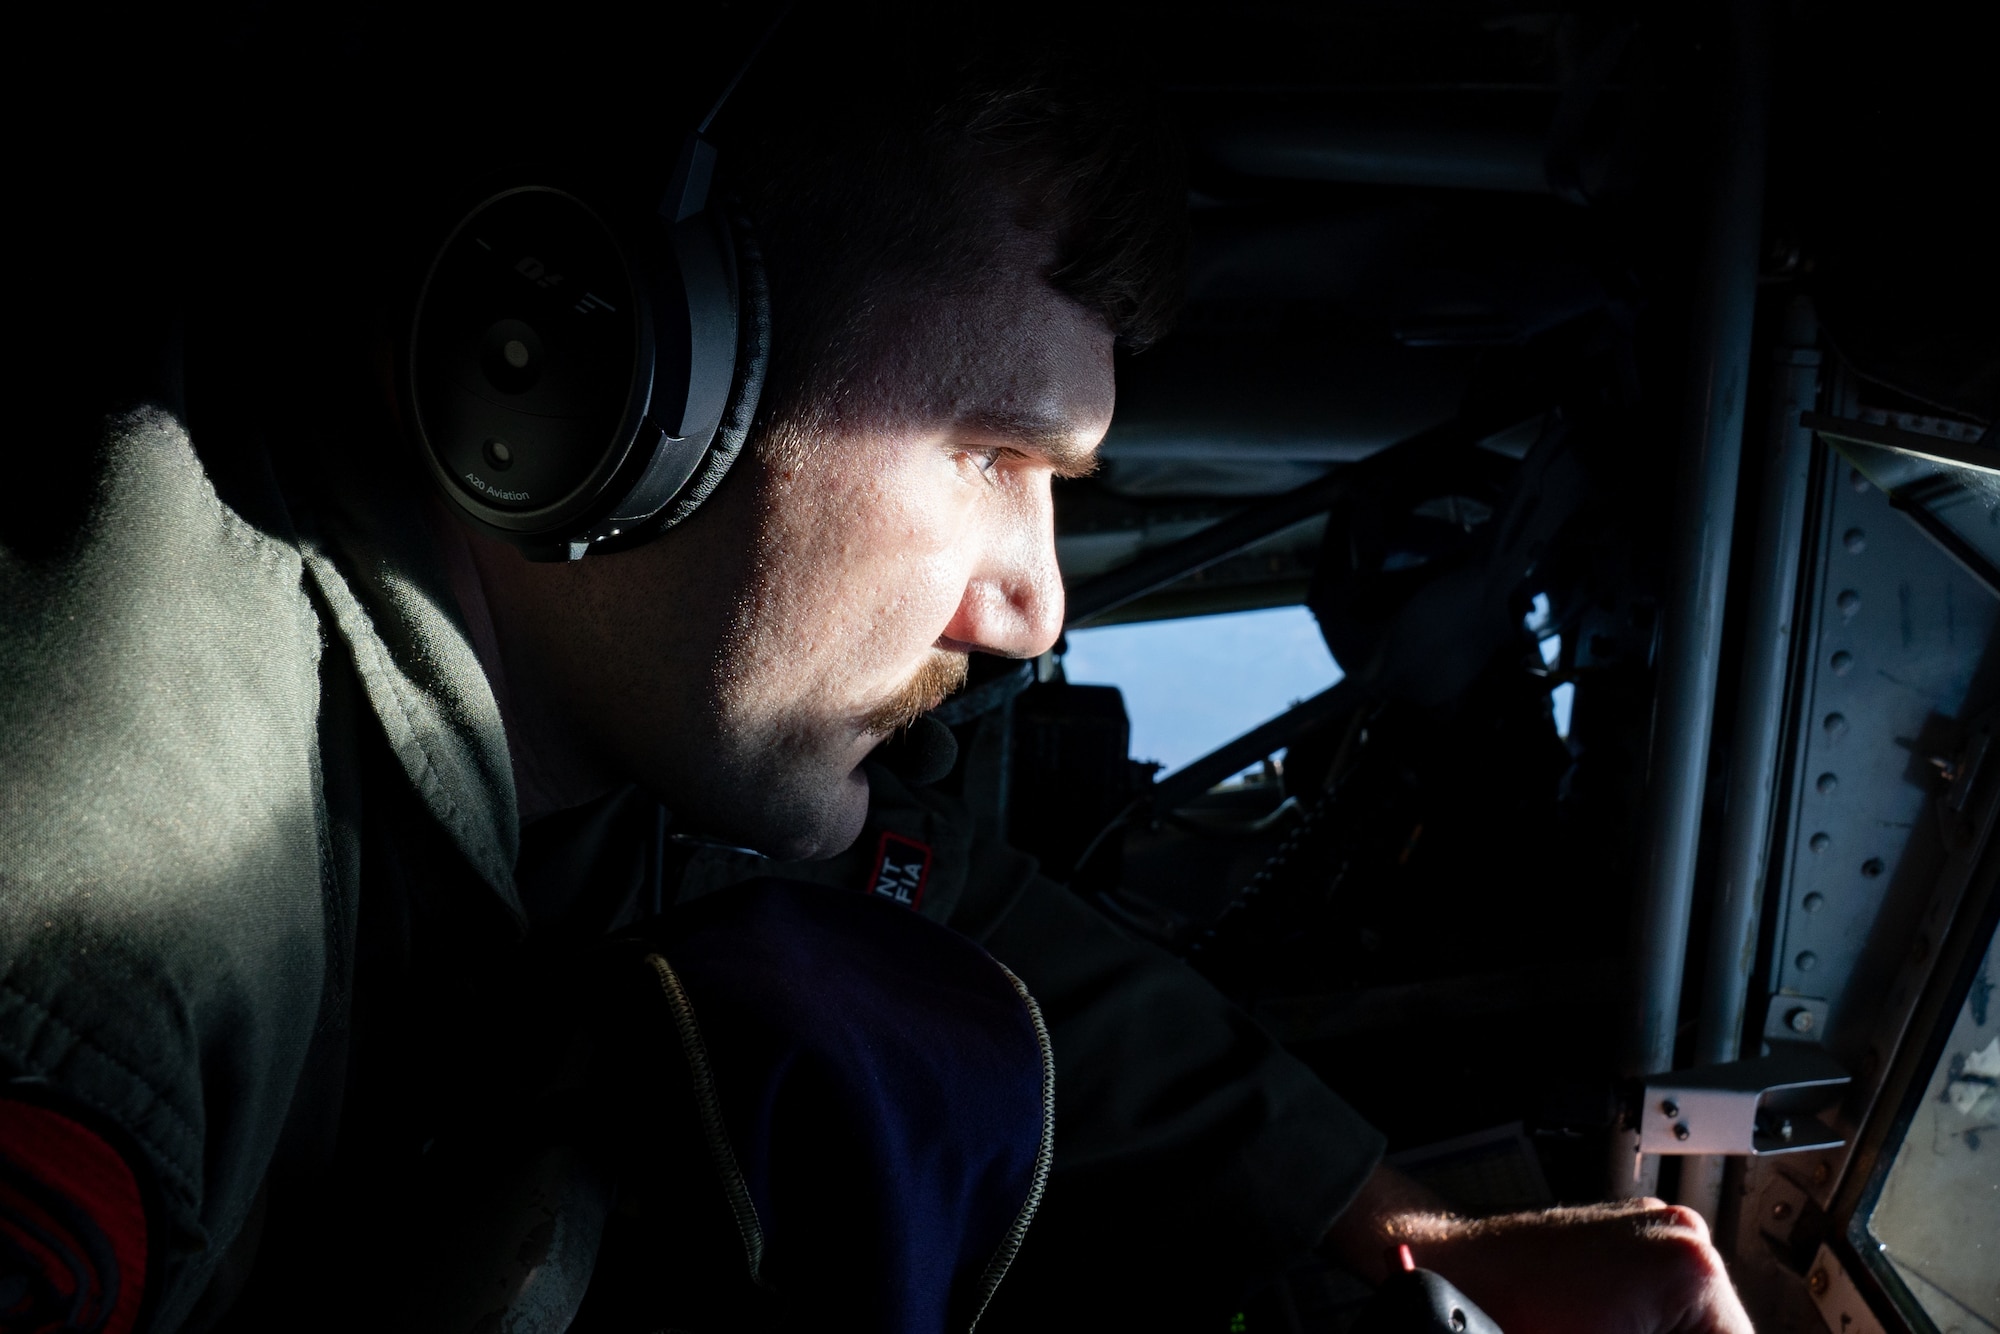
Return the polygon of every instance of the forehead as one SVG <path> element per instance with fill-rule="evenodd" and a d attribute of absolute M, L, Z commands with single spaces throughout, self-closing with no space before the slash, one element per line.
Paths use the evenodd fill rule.
<path fill-rule="evenodd" d="M 878 410 L 981 425 L 1006 434 L 1031 435 L 1053 431 L 1094 444 L 1109 422 L 1114 399 L 1112 335 L 1103 318 L 1054 288 L 1044 277 L 1038 253 L 1008 249 L 975 285 L 902 294 L 877 305 L 861 328 L 854 388 Z"/>

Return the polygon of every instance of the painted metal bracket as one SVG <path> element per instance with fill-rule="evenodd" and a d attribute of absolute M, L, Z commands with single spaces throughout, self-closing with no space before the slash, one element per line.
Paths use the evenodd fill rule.
<path fill-rule="evenodd" d="M 1769 1056 L 1647 1076 L 1638 1109 L 1639 1150 L 1643 1154 L 1765 1156 L 1839 1146 L 1845 1139 L 1812 1115 L 1829 1105 L 1851 1081 L 1847 1070 L 1817 1046 L 1788 1044 Z"/>

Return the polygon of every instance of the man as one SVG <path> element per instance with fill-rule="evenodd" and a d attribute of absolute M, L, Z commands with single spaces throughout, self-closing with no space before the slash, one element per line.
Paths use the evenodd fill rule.
<path fill-rule="evenodd" d="M 564 102 L 526 72 L 583 58 L 535 39 L 466 38 L 450 108 L 398 178 L 332 114 L 323 148 L 375 193 L 300 232 L 266 204 L 276 263 L 246 283 L 280 338 L 211 300 L 155 389 L 125 380 L 73 487 L 8 518 L 0 840 L 0 1045 L 14 1158 L 104 1257 L 76 1270 L 123 1275 L 77 1328 L 187 1328 L 362 1319 L 357 1289 L 453 1237 L 393 1236 L 402 1216 L 432 1219 L 417 1187 L 435 1145 L 487 1134 L 521 1082 L 552 1080 L 568 1039 L 536 1028 L 534 966 L 660 907 L 659 809 L 678 832 L 794 860 L 841 853 L 895 776 L 863 766 L 878 744 L 956 688 L 971 652 L 1026 658 L 1050 647 L 1063 617 L 1052 535 L 1051 479 L 1087 470 L 1113 410 L 1113 342 L 1157 337 L 1173 304 L 1176 194 L 1162 141 L 1070 66 L 1020 50 L 1034 23 L 1018 14 L 967 35 L 842 21 L 796 15 L 722 122 L 731 179 L 770 263 L 774 354 L 763 408 L 742 459 L 692 517 L 648 544 L 544 564 L 455 522 L 411 464 L 406 405 L 384 387 L 402 288 L 329 242 L 393 229 L 422 185 L 467 133 L 511 132 Z M 1125 939 L 1005 848 L 975 842 L 966 861 L 1013 859 L 990 893 L 940 883 L 922 906 L 1018 972 L 1051 1016 L 1059 1098 L 1051 1237 L 1120 1232 L 1145 1243 L 1122 1270 L 1030 1239 L 1020 1301 L 1004 1287 L 994 1322 L 1061 1324 L 1045 1302 L 1059 1283 L 1092 1286 L 1107 1311 L 1166 1308 L 1201 1324 L 1315 1244 L 1372 1279 L 1402 1240 L 1513 1329 L 1747 1330 L 1698 1218 L 1654 1203 L 1465 1224 L 1379 1164 L 1380 1137 L 1182 967 Z M 555 149 L 588 156 L 586 136 L 616 123 L 611 160 L 651 128 L 642 94 L 576 113 Z M 591 35 L 591 87 L 637 73 Z M 21 1256 L 34 1251 L 32 1200 L 7 1217 Z M 304 172 L 300 201 L 353 175 Z"/>

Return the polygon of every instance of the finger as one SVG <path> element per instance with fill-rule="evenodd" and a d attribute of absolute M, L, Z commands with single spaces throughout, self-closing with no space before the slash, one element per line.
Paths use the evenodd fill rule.
<path fill-rule="evenodd" d="M 1702 1334 L 1755 1334 L 1754 1327 L 1740 1298 L 1732 1286 L 1725 1283 L 1717 1295 L 1715 1303 L 1709 1314 L 1709 1323 L 1702 1329 Z"/>
<path fill-rule="evenodd" d="M 1664 1205 L 1657 1209 L 1636 1217 L 1642 1223 L 1641 1234 L 1649 1237 L 1670 1238 L 1683 1240 L 1692 1239 L 1707 1248 L 1712 1241 L 1707 1221 L 1695 1210 L 1683 1205 Z"/>
<path fill-rule="evenodd" d="M 1674 1327 L 1675 1334 L 1755 1334 L 1754 1327 L 1740 1298 L 1724 1271 L 1720 1256 L 1709 1249 L 1714 1258 L 1711 1276 L 1702 1286 L 1700 1298 L 1690 1310 L 1687 1317 Z"/>

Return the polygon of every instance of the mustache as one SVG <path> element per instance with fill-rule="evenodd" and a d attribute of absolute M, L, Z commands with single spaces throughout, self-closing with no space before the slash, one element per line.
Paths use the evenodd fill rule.
<path fill-rule="evenodd" d="M 969 669 L 968 655 L 934 649 L 910 680 L 868 711 L 863 720 L 866 730 L 877 735 L 886 736 L 908 727 L 964 685 Z"/>

